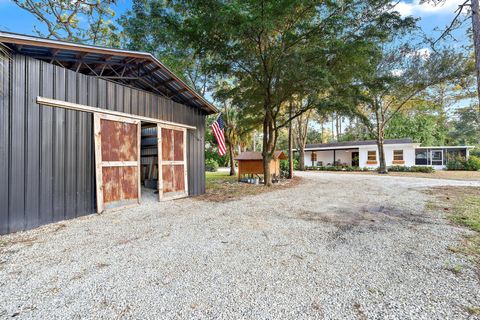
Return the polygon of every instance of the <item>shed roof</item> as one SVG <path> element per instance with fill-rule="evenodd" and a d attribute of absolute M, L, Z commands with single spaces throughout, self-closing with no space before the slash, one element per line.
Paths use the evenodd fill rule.
<path fill-rule="evenodd" d="M 0 42 L 12 49 L 14 52 L 52 63 L 77 72 L 101 78 L 155 93 L 177 102 L 201 109 L 210 114 L 219 112 L 214 106 L 184 82 L 150 53 L 109 48 L 48 39 L 0 31 Z"/>
<path fill-rule="evenodd" d="M 252 152 L 248 151 L 240 154 L 234 159 L 237 160 L 263 160 L 263 157 L 261 152 Z M 283 152 L 283 151 L 275 151 L 273 155 L 273 158 L 276 159 L 280 159 L 282 160 L 287 158 Z"/>
<path fill-rule="evenodd" d="M 321 149 L 325 148 L 350 147 L 370 145 L 375 145 L 377 144 L 376 140 L 365 140 L 361 141 L 347 141 L 331 143 L 315 144 L 307 144 L 304 149 Z M 400 139 L 386 139 L 384 144 L 411 144 L 415 142 L 410 138 L 404 138 Z"/>

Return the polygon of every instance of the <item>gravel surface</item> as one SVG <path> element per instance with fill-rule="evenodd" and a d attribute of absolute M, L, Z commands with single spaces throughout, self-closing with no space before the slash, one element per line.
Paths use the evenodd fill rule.
<path fill-rule="evenodd" d="M 480 283 L 474 267 L 465 257 L 448 251 L 469 231 L 451 225 L 438 213 L 426 212 L 425 206 L 429 198 L 422 190 L 429 186 L 450 185 L 480 185 L 476 182 L 309 172 L 300 174 L 304 182 L 293 188 L 276 191 L 225 203 L 216 203 L 187 199 L 158 204 L 152 198 L 139 208 L 90 216 L 51 225 L 31 231 L 0 237 L 0 318 L 12 317 L 46 319 L 109 318 L 162 319 L 180 318 L 263 319 L 460 319 L 469 317 L 467 307 L 480 307 Z"/>

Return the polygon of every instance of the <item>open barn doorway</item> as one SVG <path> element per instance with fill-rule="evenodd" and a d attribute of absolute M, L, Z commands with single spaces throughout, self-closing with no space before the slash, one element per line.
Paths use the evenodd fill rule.
<path fill-rule="evenodd" d="M 102 212 L 106 209 L 124 208 L 135 204 L 156 202 L 181 198 L 188 196 L 187 152 L 186 154 L 187 140 L 186 128 L 114 116 L 95 113 L 94 119 L 97 199 L 97 212 Z"/>
<path fill-rule="evenodd" d="M 176 199 L 188 196 L 186 149 L 186 129 L 174 126 L 146 123 L 142 122 L 141 133 L 141 173 L 142 197 L 143 201 L 158 201 Z"/>
<path fill-rule="evenodd" d="M 158 202 L 159 172 L 158 134 L 157 124 L 155 123 L 141 122 L 141 131 L 140 144 L 141 148 L 140 171 L 142 202 Z"/>

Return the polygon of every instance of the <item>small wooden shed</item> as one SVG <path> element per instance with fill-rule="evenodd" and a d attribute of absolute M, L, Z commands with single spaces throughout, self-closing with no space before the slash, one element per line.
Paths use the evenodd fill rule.
<path fill-rule="evenodd" d="M 243 176 L 248 175 L 263 175 L 263 155 L 259 152 L 243 152 L 234 159 L 238 161 L 238 179 L 240 180 Z M 287 158 L 283 152 L 284 151 L 275 151 L 273 157 L 273 158 L 270 162 L 270 174 L 275 178 L 280 178 L 280 160 L 283 160 Z"/>

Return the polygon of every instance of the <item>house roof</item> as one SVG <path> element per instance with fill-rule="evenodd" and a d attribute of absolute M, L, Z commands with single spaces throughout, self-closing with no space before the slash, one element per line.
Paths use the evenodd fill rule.
<path fill-rule="evenodd" d="M 359 146 L 375 145 L 377 144 L 376 140 L 365 140 L 361 141 L 345 141 L 332 143 L 316 144 L 308 144 L 305 146 L 305 150 L 319 149 L 344 147 L 347 148 Z M 412 139 L 408 138 L 404 138 L 402 139 L 386 139 L 384 144 L 410 144 L 414 143 Z"/>
<path fill-rule="evenodd" d="M 261 152 L 251 152 L 247 151 L 240 154 L 234 159 L 237 160 L 263 160 L 263 157 Z M 275 159 L 279 159 L 283 160 L 287 158 L 283 152 L 284 151 L 275 151 L 273 157 Z"/>
<path fill-rule="evenodd" d="M 209 114 L 217 113 L 218 109 L 184 82 L 150 53 L 109 48 L 48 39 L 0 31 L 0 42 L 9 47 L 14 52 L 52 63 L 77 72 L 101 78 L 155 93 L 182 104 L 202 109 Z"/>

